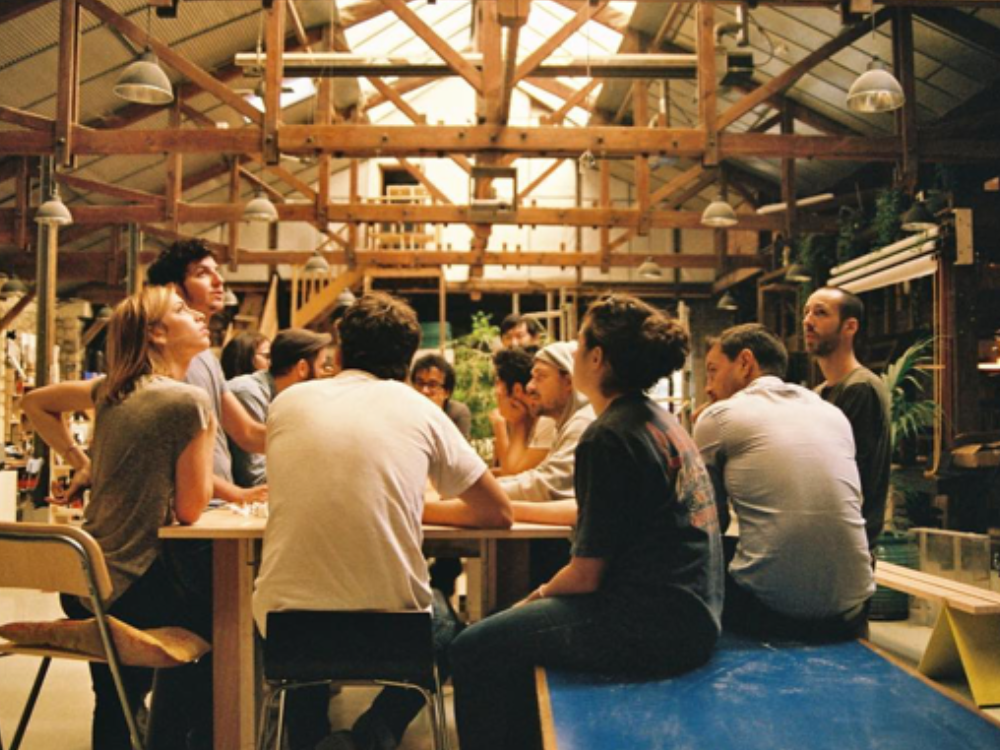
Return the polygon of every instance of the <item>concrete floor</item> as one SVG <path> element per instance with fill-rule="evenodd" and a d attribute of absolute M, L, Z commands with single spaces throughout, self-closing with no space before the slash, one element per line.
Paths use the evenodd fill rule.
<path fill-rule="evenodd" d="M 89 726 L 93 703 L 86 664 L 60 660 L 54 662 L 23 744 L 24 750 L 89 750 Z M 0 737 L 9 744 L 38 662 L 26 657 L 0 658 Z M 904 622 L 872 622 L 872 642 L 916 665 L 930 635 L 929 626 Z M 62 617 L 55 595 L 26 592 L 0 591 L 0 622 L 51 619 Z M 373 691 L 357 688 L 346 689 L 331 702 L 331 713 L 334 726 L 349 726 L 355 717 L 366 708 L 373 695 Z M 430 750 L 433 745 L 426 718 L 423 714 L 414 723 L 404 739 L 402 750 Z M 969 693 L 966 685 L 949 683 L 948 687 L 967 697 Z M 1000 721 L 1000 707 L 986 711 Z M 450 713 L 451 707 L 451 688 L 445 692 Z M 457 748 L 457 739 L 452 733 L 452 746 Z M 449 725 L 455 727 L 449 714 Z"/>

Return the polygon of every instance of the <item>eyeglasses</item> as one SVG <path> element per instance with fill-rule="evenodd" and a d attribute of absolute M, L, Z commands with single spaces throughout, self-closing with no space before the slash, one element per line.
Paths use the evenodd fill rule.
<path fill-rule="evenodd" d="M 421 391 L 438 392 L 445 390 L 445 384 L 438 381 L 426 381 L 419 379 L 414 379 L 413 384 L 414 388 Z"/>

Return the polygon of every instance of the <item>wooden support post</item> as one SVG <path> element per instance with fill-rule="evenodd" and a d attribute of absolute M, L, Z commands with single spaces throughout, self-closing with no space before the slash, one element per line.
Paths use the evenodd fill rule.
<path fill-rule="evenodd" d="M 280 154 L 278 143 L 278 129 L 281 122 L 281 93 L 283 78 L 283 63 L 286 17 L 286 0 L 273 0 L 266 17 L 266 44 L 267 54 L 265 76 L 265 109 L 262 133 L 262 152 L 265 162 L 269 165 L 275 165 L 279 162 Z"/>
<path fill-rule="evenodd" d="M 60 12 L 59 53 L 55 132 L 57 162 L 64 167 L 75 167 L 75 160 L 73 154 L 73 130 L 78 120 L 79 110 L 80 34 L 80 9 L 76 0 L 61 0 Z"/>
<path fill-rule="evenodd" d="M 600 159 L 600 208 L 610 208 L 611 204 L 610 184 L 611 170 L 611 162 L 606 159 Z M 610 227 L 602 226 L 599 231 L 600 241 L 601 267 L 602 273 L 607 273 L 610 269 L 610 257 L 611 253 L 610 240 Z"/>
<path fill-rule="evenodd" d="M 642 217 L 645 218 L 650 208 L 650 174 L 648 154 L 637 154 L 634 160 L 635 184 L 637 207 Z M 648 85 L 646 81 L 636 81 L 633 86 L 633 127 L 640 128 L 647 128 L 649 123 L 648 106 Z M 636 232 L 641 236 L 646 236 L 649 230 L 648 221 L 641 220 Z"/>
<path fill-rule="evenodd" d="M 240 221 L 232 220 L 227 223 L 227 255 L 229 270 L 236 271 L 239 266 L 239 255 Z M 237 205 L 241 204 L 241 174 L 239 158 L 233 158 L 229 176 L 229 198 L 230 202 Z"/>
<path fill-rule="evenodd" d="M 178 231 L 179 227 L 178 212 L 178 204 L 183 198 L 183 155 L 176 151 L 170 151 L 166 157 L 165 216 L 168 221 L 171 231 Z M 170 108 L 169 123 L 170 127 L 179 131 L 181 127 L 180 97 L 177 97 Z"/>
<path fill-rule="evenodd" d="M 477 99 L 478 118 L 480 122 L 499 124 L 501 120 L 500 104 L 502 97 L 503 77 L 502 32 L 498 21 L 496 3 L 479 3 L 475 5 L 478 16 L 477 33 L 477 46 L 483 57 L 482 90 Z"/>
<path fill-rule="evenodd" d="M 718 135 L 719 125 L 717 111 L 717 93 L 714 24 L 714 8 L 710 3 L 702 1 L 697 3 L 697 37 L 699 121 L 706 137 L 703 163 L 707 166 L 716 166 L 719 162 Z"/>
<path fill-rule="evenodd" d="M 348 224 L 348 234 L 346 251 L 347 255 L 347 264 L 350 269 L 354 269 L 355 265 L 355 261 L 354 256 L 358 249 L 358 233 L 359 227 L 357 222 L 353 221 Z M 357 203 L 359 198 L 359 161 L 356 159 L 351 159 L 349 169 L 349 201 L 353 204 Z"/>
<path fill-rule="evenodd" d="M 784 229 L 786 238 L 790 243 L 797 237 L 798 223 L 796 197 L 797 192 L 796 183 L 796 169 L 794 157 L 786 157 L 781 160 L 781 190 L 782 200 L 786 204 Z M 794 120 L 790 108 L 783 107 L 781 113 L 781 132 L 791 136 L 794 132 Z"/>
<path fill-rule="evenodd" d="M 141 255 L 144 243 L 143 233 L 137 224 L 131 223 L 128 226 L 128 246 L 126 256 L 126 271 L 125 278 L 126 294 L 131 295 L 137 293 L 143 287 L 143 280 L 141 274 Z"/>
<path fill-rule="evenodd" d="M 326 231 L 328 227 L 328 216 L 327 207 L 330 202 L 330 182 L 331 160 L 329 152 L 324 151 L 319 154 L 317 167 L 318 173 L 318 181 L 315 199 L 316 205 L 317 225 L 321 231 Z M 333 103 L 333 80 L 324 77 L 319 81 L 317 93 L 317 100 L 315 122 L 320 125 L 326 125 L 331 122 Z M 321 46 L 323 50 L 329 50 L 333 48 L 335 31 L 332 22 L 324 28 Z"/>
<path fill-rule="evenodd" d="M 30 242 L 28 230 L 28 216 L 30 208 L 30 184 L 29 157 L 21 157 L 19 161 L 15 187 L 15 213 L 14 244 L 20 249 L 26 251 L 30 249 Z"/>
<path fill-rule="evenodd" d="M 914 65 L 914 41 L 911 8 L 894 8 L 892 19 L 892 33 L 894 68 L 899 79 L 905 99 L 903 106 L 895 113 L 896 132 L 902 140 L 902 156 L 899 173 L 900 187 L 908 193 L 913 194 L 917 188 L 919 164 L 918 151 L 918 137 L 916 117 L 916 91 Z"/>

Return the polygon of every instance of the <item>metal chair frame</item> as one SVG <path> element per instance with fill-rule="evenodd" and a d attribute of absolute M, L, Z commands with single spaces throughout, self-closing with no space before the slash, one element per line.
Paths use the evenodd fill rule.
<path fill-rule="evenodd" d="M 107 622 L 104 603 L 113 590 L 103 553 L 95 540 L 81 529 L 64 525 L 0 522 L 0 587 L 47 590 L 89 598 L 104 652 L 104 658 L 87 657 L 50 648 L 6 646 L 2 649 L 6 655 L 22 654 L 42 656 L 42 660 L 14 735 L 10 750 L 19 748 L 53 658 L 69 658 L 106 663 L 110 669 L 134 750 L 143 750 L 143 742 L 122 682 L 120 660 Z M 69 565 L 73 558 L 78 562 L 76 567 Z M 57 553 L 69 551 L 71 560 L 64 554 Z M 18 565 L 12 562 L 16 555 Z M 4 745 L 0 737 L 0 750 Z"/>
<path fill-rule="evenodd" d="M 407 610 L 395 611 L 281 612 L 268 614 L 268 627 L 269 639 L 264 640 L 264 672 L 267 694 L 262 707 L 258 738 L 258 750 L 265 750 L 272 731 L 271 720 L 277 707 L 277 721 L 273 733 L 275 750 L 281 750 L 285 717 L 285 697 L 290 690 L 319 686 L 369 686 L 394 687 L 418 691 L 427 705 L 435 750 L 449 750 L 446 715 L 442 688 L 433 650 L 430 613 Z M 425 616 L 427 625 L 426 654 L 421 657 L 423 671 L 429 671 L 429 675 L 417 675 L 404 679 L 387 679 L 375 673 L 379 670 L 374 666 L 369 674 L 358 674 L 369 670 L 354 665 L 341 670 L 336 662 L 340 658 L 347 660 L 358 657 L 356 653 L 348 653 L 356 643 L 347 644 L 329 643 L 324 648 L 333 648 L 334 654 L 324 654 L 308 667 L 309 674 L 298 678 L 288 673 L 296 671 L 294 666 L 290 668 L 279 651 L 287 649 L 288 643 L 274 643 L 272 623 L 275 617 L 293 617 L 302 615 L 357 620 L 357 624 L 352 626 L 352 636 L 366 638 L 369 631 L 364 629 L 368 616 L 399 616 L 408 618 L 407 624 L 412 624 L 412 618 Z M 349 677 L 338 676 L 337 672 L 351 672 Z M 330 672 L 320 678 L 316 678 L 316 672 Z M 344 648 L 345 654 L 336 653 L 338 647 Z"/>

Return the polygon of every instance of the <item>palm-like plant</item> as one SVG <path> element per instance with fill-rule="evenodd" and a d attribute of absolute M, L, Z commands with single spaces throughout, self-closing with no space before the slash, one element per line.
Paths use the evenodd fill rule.
<path fill-rule="evenodd" d="M 912 344 L 902 355 L 889 365 L 885 373 L 881 376 L 891 398 L 891 445 L 894 453 L 903 441 L 918 434 L 923 429 L 933 425 L 938 413 L 938 405 L 931 399 L 919 399 L 914 397 L 924 392 L 927 377 L 925 373 L 918 368 L 933 361 L 929 351 L 933 344 L 933 338 L 927 338 Z"/>

